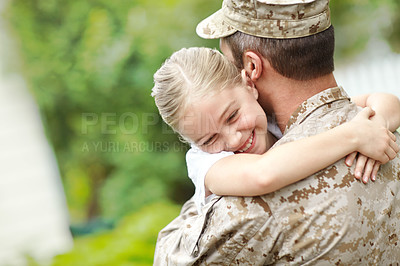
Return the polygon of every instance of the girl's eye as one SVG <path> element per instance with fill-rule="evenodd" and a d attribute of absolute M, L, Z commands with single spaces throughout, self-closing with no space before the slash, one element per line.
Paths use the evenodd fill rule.
<path fill-rule="evenodd" d="M 228 118 L 227 121 L 228 123 L 233 121 L 236 116 L 237 116 L 238 112 L 238 110 L 234 111 Z"/>
<path fill-rule="evenodd" d="M 216 135 L 215 134 L 213 135 L 200 146 L 206 146 L 210 145 L 212 141 L 215 137 Z"/>

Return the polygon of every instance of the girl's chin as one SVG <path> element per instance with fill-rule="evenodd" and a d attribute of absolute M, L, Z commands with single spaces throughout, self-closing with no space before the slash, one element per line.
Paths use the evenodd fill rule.
<path fill-rule="evenodd" d="M 253 149 L 255 150 L 251 153 L 256 154 L 260 154 L 260 155 L 264 153 L 266 153 L 260 149 Z"/>
<path fill-rule="evenodd" d="M 255 132 L 255 136 L 256 142 L 250 153 L 255 154 L 264 154 L 266 149 L 265 148 L 265 143 L 263 143 L 263 135 L 257 134 L 257 132 Z"/>

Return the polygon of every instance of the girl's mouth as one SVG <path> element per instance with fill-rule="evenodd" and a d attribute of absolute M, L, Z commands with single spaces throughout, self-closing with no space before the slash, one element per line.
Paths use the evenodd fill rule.
<path fill-rule="evenodd" d="M 255 134 L 254 129 L 251 135 L 248 139 L 235 153 L 244 153 L 248 152 L 254 147 L 255 143 Z"/>

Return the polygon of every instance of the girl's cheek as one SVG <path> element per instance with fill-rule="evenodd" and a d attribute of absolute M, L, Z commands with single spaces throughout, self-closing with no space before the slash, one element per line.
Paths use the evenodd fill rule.
<path fill-rule="evenodd" d="M 223 151 L 223 149 L 221 143 L 215 143 L 211 145 L 206 147 L 201 148 L 204 152 L 211 153 L 218 153 L 222 151 Z"/>
<path fill-rule="evenodd" d="M 251 118 L 252 117 L 246 116 L 241 116 L 239 120 L 238 121 L 238 128 L 242 129 L 246 129 L 250 127 L 254 126 L 255 123 L 254 122 Z"/>

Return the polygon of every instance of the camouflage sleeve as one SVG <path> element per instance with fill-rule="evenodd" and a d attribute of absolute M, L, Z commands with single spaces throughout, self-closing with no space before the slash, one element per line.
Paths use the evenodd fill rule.
<path fill-rule="evenodd" d="M 196 257 L 196 263 L 203 264 L 232 265 L 232 264 L 247 265 L 259 265 L 273 262 L 273 257 L 279 242 L 279 230 L 272 230 L 279 226 L 273 216 L 267 203 L 260 197 L 219 197 L 209 212 L 209 216 L 205 223 L 201 234 L 195 247 L 193 255 Z M 251 248 L 257 246 L 261 248 Z"/>
<path fill-rule="evenodd" d="M 278 230 L 271 230 L 278 226 L 267 204 L 259 197 L 215 197 L 205 208 L 204 215 L 197 215 L 193 200 L 189 200 L 183 207 L 180 215 L 159 233 L 155 252 L 154 265 L 196 265 L 209 263 L 220 265 L 240 264 L 249 265 L 258 265 L 272 262 L 279 236 Z M 257 250 L 248 247 L 258 244 L 263 246 Z"/>
<path fill-rule="evenodd" d="M 154 265 L 189 265 L 191 260 L 193 261 L 191 254 L 201 229 L 204 221 L 197 213 L 194 199 L 192 198 L 183 205 L 180 215 L 164 228 L 160 232 L 158 236 L 154 257 Z"/>

